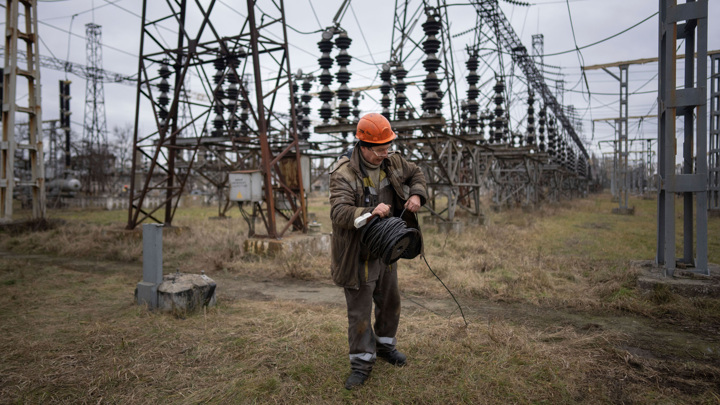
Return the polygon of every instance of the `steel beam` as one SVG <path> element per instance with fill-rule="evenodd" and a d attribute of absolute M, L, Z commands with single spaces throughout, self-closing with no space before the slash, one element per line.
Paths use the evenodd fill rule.
<path fill-rule="evenodd" d="M 711 56 L 710 99 L 709 130 L 708 161 L 708 210 L 715 215 L 720 215 L 720 53 Z"/>
<path fill-rule="evenodd" d="M 658 142 L 659 146 L 658 161 L 659 184 L 658 189 L 658 225 L 656 262 L 664 267 L 665 276 L 673 276 L 676 267 L 675 212 L 675 194 L 681 194 L 683 198 L 683 252 L 679 262 L 685 267 L 695 267 L 692 271 L 709 275 L 707 251 L 707 190 L 708 172 L 706 156 L 707 150 L 707 108 L 706 101 L 708 0 L 689 1 L 678 5 L 677 0 L 659 0 L 659 89 L 658 112 L 659 117 Z M 676 50 L 678 37 L 684 39 L 685 55 L 685 71 L 684 82 L 679 89 L 676 82 Z M 676 153 L 676 134 L 677 116 L 683 116 L 683 142 L 681 175 L 675 173 Z M 694 55 L 693 50 L 697 50 L 697 64 Z M 694 213 L 693 204 L 698 212 Z"/>

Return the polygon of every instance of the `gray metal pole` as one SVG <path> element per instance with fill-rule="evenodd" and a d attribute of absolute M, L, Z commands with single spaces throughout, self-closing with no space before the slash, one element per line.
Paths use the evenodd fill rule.
<path fill-rule="evenodd" d="M 163 229 L 163 224 L 143 224 L 143 280 L 137 284 L 137 303 L 147 305 L 152 309 L 157 308 L 158 304 L 158 297 L 157 290 L 163 279 L 162 233 Z"/>

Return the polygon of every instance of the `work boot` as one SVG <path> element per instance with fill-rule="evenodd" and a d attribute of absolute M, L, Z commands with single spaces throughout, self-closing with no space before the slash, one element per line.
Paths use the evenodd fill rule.
<path fill-rule="evenodd" d="M 378 352 L 376 356 L 380 358 L 395 366 L 400 367 L 404 366 L 406 364 L 407 356 L 395 349 L 391 350 L 393 351 L 387 352 Z"/>
<path fill-rule="evenodd" d="M 359 371 L 352 371 L 350 375 L 347 379 L 345 383 L 345 389 L 350 390 L 356 387 L 363 385 L 369 376 Z"/>

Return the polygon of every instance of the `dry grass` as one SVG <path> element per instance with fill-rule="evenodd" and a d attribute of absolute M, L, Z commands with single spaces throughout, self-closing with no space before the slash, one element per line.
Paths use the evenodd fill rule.
<path fill-rule="evenodd" d="M 43 403 L 320 403 L 356 402 L 361 403 L 507 403 L 694 402 L 713 401 L 713 387 L 719 375 L 717 368 L 699 365 L 693 366 L 642 358 L 627 350 L 619 349 L 626 336 L 594 327 L 580 328 L 564 325 L 541 328 L 497 318 L 464 326 L 420 311 L 404 318 L 399 334 L 404 337 L 401 347 L 411 358 L 410 366 L 399 370 L 379 362 L 366 388 L 348 393 L 341 387 L 347 368 L 343 308 L 278 301 L 260 302 L 220 297 L 221 305 L 204 313 L 184 319 L 149 313 L 133 304 L 128 288 L 136 279 L 121 272 L 102 274 L 67 269 L 62 265 L 27 271 L 12 270 L 24 268 L 22 261 L 12 259 L 0 267 L 4 293 L 0 299 L 0 369 L 2 402 Z M 687 370 L 671 384 L 663 380 L 662 367 Z"/>
<path fill-rule="evenodd" d="M 719 403 L 720 347 L 717 337 L 720 315 L 718 299 L 687 299 L 667 291 L 641 292 L 634 286 L 638 270 L 629 261 L 653 258 L 655 239 L 653 202 L 637 201 L 637 215 L 625 218 L 609 214 L 613 205 L 605 195 L 533 211 L 488 212 L 488 225 L 469 228 L 459 235 L 446 235 L 429 226 L 423 227 L 429 264 L 465 305 L 470 323 L 466 329 L 458 316 L 419 310 L 405 311 L 400 328 L 400 348 L 410 357 L 410 366 L 399 370 L 379 362 L 366 388 L 348 393 L 341 387 L 348 370 L 345 310 L 339 306 L 286 301 L 254 301 L 221 294 L 218 307 L 184 319 L 151 313 L 133 304 L 132 291 L 138 280 L 142 249 L 139 232 L 124 231 L 125 213 L 98 212 L 52 212 L 64 221 L 43 232 L 0 234 L 0 249 L 16 254 L 0 259 L 0 403 L 454 403 Z M 166 271 L 206 272 L 276 279 L 293 278 L 328 283 L 329 257 L 300 251 L 274 258 L 252 256 L 241 251 L 247 228 L 239 215 L 226 220 L 208 220 L 213 211 L 196 208 L 176 217 L 176 228 L 163 234 Z M 428 302 L 447 299 L 447 294 L 420 259 L 400 264 L 402 294 Z M 311 200 L 311 206 L 324 230 L 329 230 L 329 208 L 320 197 Z M 711 237 L 710 261 L 720 262 L 720 245 Z M 711 219 L 709 234 L 720 235 L 720 219 Z M 18 258 L 20 253 L 50 255 L 51 259 Z"/>

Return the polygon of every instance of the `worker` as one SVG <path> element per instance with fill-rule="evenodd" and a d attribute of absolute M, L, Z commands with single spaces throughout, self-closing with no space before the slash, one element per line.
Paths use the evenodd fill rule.
<path fill-rule="evenodd" d="M 377 356 L 395 366 L 405 366 L 407 357 L 396 349 L 396 336 L 400 315 L 400 298 L 397 275 L 397 262 L 387 266 L 380 258 L 372 256 L 368 248 L 360 243 L 361 229 L 355 229 L 354 219 L 368 212 L 380 218 L 402 215 L 408 227 L 419 228 L 415 214 L 427 200 L 426 180 L 420 168 L 393 151 L 392 141 L 397 137 L 387 119 L 380 114 L 370 113 L 363 116 L 358 122 L 356 134 L 358 141 L 352 149 L 335 163 L 330 173 L 330 194 L 332 230 L 331 269 L 333 281 L 344 289 L 347 307 L 349 353 L 351 373 L 345 382 L 345 389 L 351 389 L 364 384 L 370 374 Z M 371 318 L 373 301 L 375 305 L 375 323 L 371 328 Z"/>

